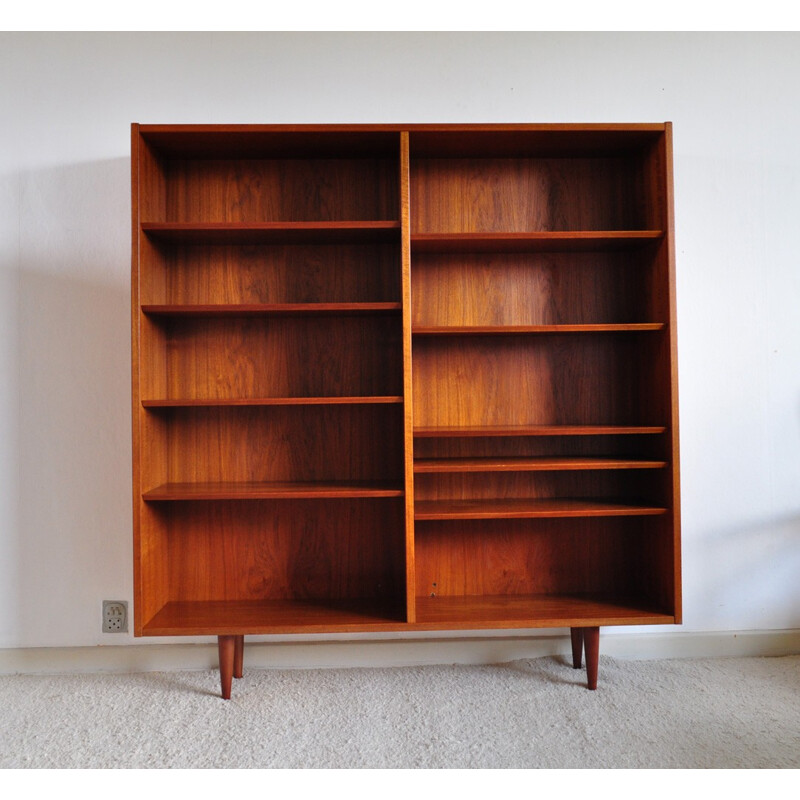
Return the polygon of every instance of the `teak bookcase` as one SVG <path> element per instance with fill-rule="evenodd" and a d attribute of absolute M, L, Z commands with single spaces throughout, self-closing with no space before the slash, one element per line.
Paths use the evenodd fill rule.
<path fill-rule="evenodd" d="M 132 271 L 135 635 L 218 635 L 223 697 L 230 697 L 232 676 L 241 677 L 244 634 L 570 628 L 576 668 L 585 647 L 589 689 L 597 685 L 599 626 L 677 623 L 681 620 L 675 297 L 670 123 L 625 125 L 132 126 L 133 264 Z"/>

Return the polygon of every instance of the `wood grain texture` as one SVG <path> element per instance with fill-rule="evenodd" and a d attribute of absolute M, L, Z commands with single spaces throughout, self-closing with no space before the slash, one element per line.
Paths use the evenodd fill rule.
<path fill-rule="evenodd" d="M 372 405 L 403 404 L 403 396 L 386 395 L 374 396 L 359 395 L 360 396 L 283 397 L 220 399 L 152 399 L 142 400 L 142 407 L 156 409 L 160 408 L 245 407 L 342 405 Z"/>
<path fill-rule="evenodd" d="M 353 244 L 377 242 L 396 242 L 399 228 L 397 221 L 372 221 L 337 220 L 333 221 L 229 222 L 142 222 L 141 230 L 152 241 L 174 244 L 207 245 L 302 245 Z"/>
<path fill-rule="evenodd" d="M 166 222 L 257 222 L 367 220 L 398 220 L 396 160 L 363 158 L 299 159 L 177 159 L 169 161 L 167 171 Z"/>
<path fill-rule="evenodd" d="M 422 337 L 414 341 L 414 402 L 415 426 L 421 428 L 440 426 L 587 425 L 662 425 L 666 422 L 650 404 L 644 402 L 642 379 L 652 369 L 657 333 L 644 337 L 633 334 L 561 334 L 549 336 L 471 336 L 454 343 L 447 337 Z"/>
<path fill-rule="evenodd" d="M 252 124 L 226 125 L 139 125 L 142 138 L 167 158 L 229 159 L 256 158 L 357 158 L 396 158 L 399 131 L 408 126 L 386 125 L 274 125 Z"/>
<path fill-rule="evenodd" d="M 649 625 L 674 623 L 674 617 L 649 607 L 641 600 L 621 597 L 593 597 L 589 595 L 488 595 L 457 597 L 418 597 L 418 621 L 415 628 L 422 630 L 460 630 L 567 627 L 585 625 Z"/>
<path fill-rule="evenodd" d="M 637 332 L 646 332 L 663 330 L 666 325 L 662 323 L 627 323 L 623 324 L 590 324 L 540 325 L 468 325 L 464 326 L 452 325 L 444 325 L 418 326 L 413 333 L 418 336 L 463 336 L 486 335 L 507 336 L 525 334 L 588 333 Z"/>
<path fill-rule="evenodd" d="M 650 230 L 578 231 L 516 231 L 474 232 L 416 233 L 412 235 L 412 250 L 415 256 L 425 253 L 479 253 L 594 252 L 640 250 L 663 239 L 664 233 L 661 229 Z"/>
<path fill-rule="evenodd" d="M 672 515 L 670 532 L 662 538 L 670 552 L 667 561 L 671 560 L 671 574 L 665 577 L 665 589 L 669 594 L 678 624 L 682 621 L 681 515 L 680 480 L 680 451 L 678 391 L 677 315 L 676 284 L 673 167 L 672 122 L 665 125 L 665 133 L 655 148 L 662 154 L 661 169 L 655 182 L 663 187 L 663 213 L 666 219 L 666 277 L 664 294 L 668 296 L 670 320 L 669 357 L 670 378 L 669 382 L 670 444 L 670 457 L 675 466 L 672 472 L 671 493 Z"/>
<path fill-rule="evenodd" d="M 153 396 L 174 399 L 240 399 L 261 397 L 324 396 L 398 396 L 402 391 L 401 331 L 399 321 L 382 317 L 322 317 L 303 319 L 291 317 L 227 319 L 172 318 L 162 321 L 166 332 L 167 392 Z"/>
<path fill-rule="evenodd" d="M 137 610 L 143 607 L 143 596 L 142 592 L 143 574 L 142 552 L 145 536 L 142 529 L 141 500 L 142 483 L 140 454 L 141 446 L 140 419 L 141 409 L 139 405 L 140 391 L 139 302 L 142 294 L 139 263 L 140 250 L 139 239 L 139 223 L 140 211 L 139 204 L 140 136 L 138 123 L 131 126 L 131 393 L 132 415 L 132 519 L 133 541 L 134 605 L 135 611 L 133 629 L 136 636 L 142 636 L 142 614 Z"/>
<path fill-rule="evenodd" d="M 143 494 L 144 499 L 149 502 L 207 500 L 298 499 L 320 499 L 374 497 L 399 497 L 403 495 L 403 488 L 398 484 L 375 481 L 298 481 L 294 482 L 282 481 L 263 481 L 259 482 L 239 481 L 219 482 L 165 483 Z"/>
<path fill-rule="evenodd" d="M 410 184 L 409 137 L 407 132 L 402 132 L 400 138 L 399 181 L 400 195 L 399 199 L 401 228 L 401 275 L 403 318 L 403 351 L 404 437 L 403 445 L 404 459 L 405 521 L 406 545 L 405 553 L 406 573 L 406 619 L 412 624 L 416 619 L 414 500 L 413 405 L 412 357 L 412 314 L 411 259 Z"/>
<path fill-rule="evenodd" d="M 654 257 L 649 250 L 633 253 L 549 253 L 425 254 L 415 258 L 412 305 L 414 330 L 435 327 L 541 326 L 663 324 L 668 316 L 647 316 L 649 309 L 642 306 Z"/>
<path fill-rule="evenodd" d="M 168 602 L 145 628 L 146 635 L 154 636 L 238 634 L 347 633 L 454 630 L 557 628 L 573 625 L 657 625 L 674 623 L 674 617 L 648 607 L 639 600 L 627 598 L 594 598 L 590 596 L 518 595 L 500 596 L 418 598 L 419 613 L 417 623 L 404 622 L 401 605 L 372 598 L 349 601 L 300 600 L 278 601 L 230 601 Z"/>
<path fill-rule="evenodd" d="M 201 305 L 293 304 L 400 302 L 399 258 L 395 246 L 383 244 L 212 245 L 192 244 L 159 244 L 160 261 L 153 268 L 162 271 L 161 292 L 156 289 L 142 298 L 142 304 Z"/>
<path fill-rule="evenodd" d="M 660 494 L 662 471 L 644 469 L 588 469 L 505 470 L 421 473 L 415 476 L 415 496 L 418 502 L 429 500 L 456 501 L 485 500 L 543 500 L 563 498 L 578 499 L 648 498 L 652 504 L 663 505 L 665 498 Z"/>
<path fill-rule="evenodd" d="M 665 514 L 667 509 L 634 501 L 613 501 L 602 498 L 562 498 L 490 499 L 468 499 L 418 500 L 415 505 L 415 519 L 420 520 L 442 520 L 572 518 L 622 516 L 644 516 Z"/>
<path fill-rule="evenodd" d="M 452 597 L 596 594 L 633 598 L 652 610 L 660 607 L 649 580 L 653 570 L 649 560 L 650 517 L 623 516 L 622 517 L 443 520 L 417 521 L 417 583 L 419 596 Z"/>
<path fill-rule="evenodd" d="M 193 316 L 206 317 L 223 316 L 236 317 L 259 316 L 348 316 L 398 312 L 402 309 L 399 302 L 376 303 L 372 302 L 357 303 L 274 303 L 252 304 L 218 304 L 196 305 L 177 304 L 171 305 L 142 305 L 142 312 L 149 316 Z"/>
<path fill-rule="evenodd" d="M 405 547 L 402 498 L 388 498 L 198 501 L 166 504 L 169 521 L 169 601 L 340 600 L 371 598 L 403 604 L 405 595 L 403 554 Z"/>
<path fill-rule="evenodd" d="M 269 634 L 391 631 L 408 630 L 402 602 L 373 597 L 335 600 L 319 599 L 200 601 L 171 601 L 165 604 L 154 618 L 145 627 L 146 635 L 154 636 L 228 634 Z"/>
<path fill-rule="evenodd" d="M 664 135 L 665 124 L 641 124 L 573 123 L 569 124 L 547 123 L 487 124 L 474 123 L 437 125 L 419 124 L 404 126 L 410 133 L 412 160 L 423 158 L 485 158 L 489 157 L 522 158 L 605 157 L 624 156 L 645 150 Z"/>
<path fill-rule="evenodd" d="M 571 436 L 556 435 L 544 436 L 471 436 L 418 437 L 415 441 L 415 463 L 424 466 L 429 462 L 436 471 L 451 466 L 454 471 L 469 471 L 473 460 L 477 471 L 482 464 L 501 467 L 506 461 L 512 464 L 530 462 L 533 466 L 550 463 L 555 469 L 560 462 L 566 468 L 594 465 L 601 469 L 604 463 L 617 464 L 622 468 L 636 464 L 645 467 L 666 466 L 663 432 L 654 434 L 624 435 L 602 435 L 598 434 Z"/>
<path fill-rule="evenodd" d="M 158 483 L 279 482 L 388 481 L 403 485 L 403 431 L 400 405 L 352 405 L 237 407 L 193 407 L 152 412 L 152 416 L 162 418 L 168 432 L 168 452 L 159 456 L 168 467 Z"/>
<path fill-rule="evenodd" d="M 491 158 L 471 159 L 449 158 L 425 158 L 412 161 L 411 184 L 412 232 L 417 233 L 641 230 L 646 224 L 641 212 L 643 204 L 635 176 L 640 159 L 639 155 L 628 158 Z"/>
<path fill-rule="evenodd" d="M 527 457 L 514 457 L 458 458 L 417 458 L 414 462 L 414 473 L 475 473 L 498 472 L 601 470 L 656 469 L 665 467 L 667 462 L 661 461 L 590 457 L 559 457 L 533 456 Z"/>
<path fill-rule="evenodd" d="M 414 438 L 432 437 L 436 438 L 451 437 L 463 438 L 468 437 L 526 437 L 553 436 L 562 437 L 567 436 L 646 435 L 664 433 L 664 426 L 589 425 L 498 424 L 498 425 L 427 425 L 414 426 Z"/>

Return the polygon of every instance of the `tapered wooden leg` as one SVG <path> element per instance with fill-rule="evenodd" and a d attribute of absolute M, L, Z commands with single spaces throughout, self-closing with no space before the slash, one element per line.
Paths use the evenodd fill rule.
<path fill-rule="evenodd" d="M 574 627 L 570 629 L 571 635 L 573 666 L 576 669 L 580 669 L 582 665 L 583 635 L 583 629 L 581 628 Z"/>
<path fill-rule="evenodd" d="M 599 627 L 588 627 L 583 629 L 584 641 L 586 658 L 587 680 L 588 689 L 595 690 L 597 687 L 599 656 Z"/>
<path fill-rule="evenodd" d="M 244 635 L 238 635 L 233 638 L 235 638 L 235 642 L 233 668 L 233 678 L 240 679 L 243 675 L 243 663 L 244 641 Z"/>
<path fill-rule="evenodd" d="M 230 699 L 234 664 L 235 641 L 236 637 L 231 635 L 218 635 L 219 662 L 222 696 L 223 699 Z"/>

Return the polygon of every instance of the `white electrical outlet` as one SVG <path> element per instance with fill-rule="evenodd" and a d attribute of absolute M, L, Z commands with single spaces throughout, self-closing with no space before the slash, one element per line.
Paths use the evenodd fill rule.
<path fill-rule="evenodd" d="M 105 600 L 102 605 L 103 619 L 103 625 L 102 629 L 104 633 L 118 633 L 127 632 L 128 628 L 127 617 L 128 619 L 128 605 L 127 601 L 111 601 Z"/>

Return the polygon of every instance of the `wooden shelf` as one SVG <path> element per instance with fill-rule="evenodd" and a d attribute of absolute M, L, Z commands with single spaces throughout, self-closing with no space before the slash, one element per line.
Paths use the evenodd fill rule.
<path fill-rule="evenodd" d="M 402 404 L 403 396 L 325 396 L 323 397 L 285 397 L 263 398 L 207 399 L 150 399 L 142 400 L 142 407 L 151 409 L 164 408 L 236 407 L 243 406 L 249 407 L 268 406 L 306 406 L 329 405 L 365 405 Z"/>
<path fill-rule="evenodd" d="M 350 243 L 394 241 L 399 237 L 400 223 L 396 221 L 330 221 L 268 222 L 141 222 L 141 231 L 152 239 L 181 243 L 202 244 L 269 244 Z"/>
<path fill-rule="evenodd" d="M 579 231 L 525 232 L 413 233 L 411 239 L 412 253 L 526 252 L 570 252 L 633 249 L 660 241 L 665 233 L 660 230 L 632 230 L 628 231 Z"/>
<path fill-rule="evenodd" d="M 398 630 L 406 627 L 403 607 L 382 597 L 352 600 L 271 600 L 187 601 L 172 601 L 165 604 L 144 627 L 146 635 L 210 635 L 243 634 L 353 632 L 372 630 Z"/>
<path fill-rule="evenodd" d="M 427 426 L 414 428 L 414 436 L 418 438 L 486 437 L 549 436 L 587 436 L 610 435 L 647 435 L 664 433 L 666 429 L 662 426 L 624 426 L 602 425 L 514 425 L 498 426 Z"/>
<path fill-rule="evenodd" d="M 604 499 L 535 499 L 440 500 L 420 501 L 415 502 L 415 520 L 514 519 L 586 517 L 635 516 L 648 516 L 664 514 L 667 509 L 656 506 L 615 502 Z"/>
<path fill-rule="evenodd" d="M 163 501 L 233 500 L 367 498 L 401 497 L 404 489 L 396 485 L 383 482 L 345 481 L 328 481 L 324 482 L 217 482 L 191 483 L 167 483 L 143 493 L 143 499 L 148 502 Z"/>
<path fill-rule="evenodd" d="M 660 331 L 666 328 L 665 323 L 629 323 L 625 324 L 579 324 L 533 325 L 448 326 L 415 326 L 412 331 L 415 336 L 519 335 L 532 334 L 625 332 L 639 332 Z"/>
<path fill-rule="evenodd" d="M 613 470 L 638 469 L 659 469 L 666 466 L 666 461 L 594 457 L 525 457 L 487 458 L 442 458 L 414 459 L 414 473 L 470 473 L 493 472 L 550 471 Z"/>
<path fill-rule="evenodd" d="M 141 309 L 144 314 L 157 317 L 163 316 L 168 317 L 191 316 L 203 317 L 226 316 L 240 317 L 245 316 L 264 316 L 279 315 L 283 316 L 350 315 L 396 313 L 401 312 L 401 304 L 397 302 L 331 302 L 329 303 L 262 303 L 240 304 L 150 304 L 142 305 Z"/>
<path fill-rule="evenodd" d="M 486 629 L 562 627 L 578 627 L 598 625 L 631 625 L 674 624 L 674 616 L 655 610 L 642 600 L 628 599 L 608 599 L 587 595 L 518 595 L 438 596 L 432 597 L 424 596 L 416 598 L 417 627 L 444 627 L 458 629 Z"/>

